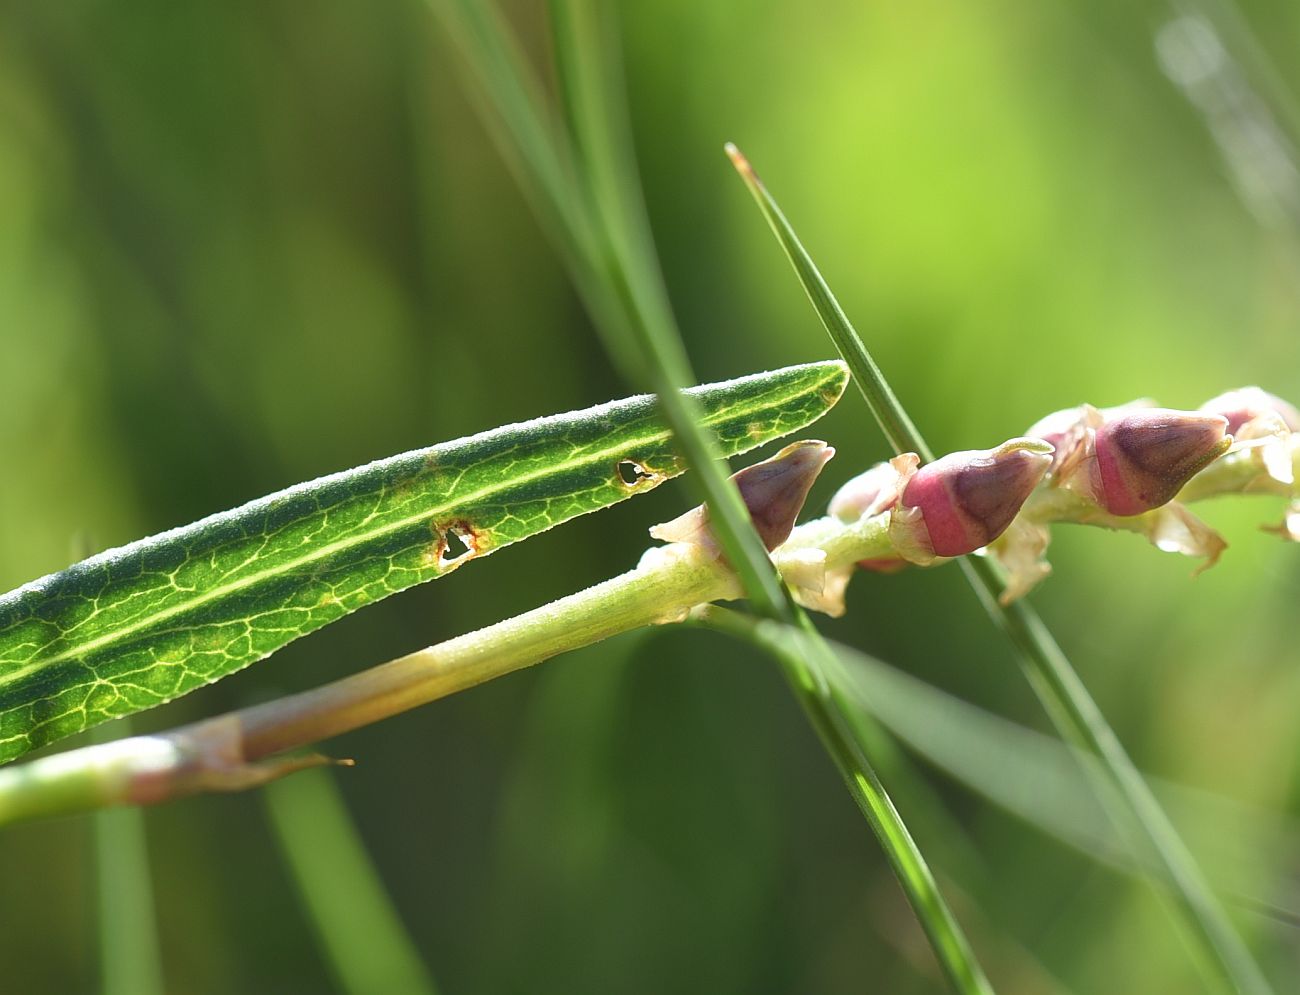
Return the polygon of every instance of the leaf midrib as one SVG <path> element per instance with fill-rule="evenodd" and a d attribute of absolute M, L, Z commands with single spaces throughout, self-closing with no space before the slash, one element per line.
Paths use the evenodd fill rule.
<path fill-rule="evenodd" d="M 198 596 L 76 645 L 51 656 L 39 656 L 23 666 L 0 677 L 0 690 L 44 668 L 83 656 L 182 614 L 275 577 L 330 557 L 335 554 L 396 532 L 464 504 L 490 497 L 503 490 L 559 473 L 625 454 L 629 447 L 666 440 L 671 432 L 664 430 L 645 437 L 622 440 L 618 445 L 592 453 L 585 457 L 547 466 L 535 471 L 523 473 L 435 507 L 425 509 L 379 528 L 319 547 L 299 558 L 210 589 Z M 728 418 L 736 406 L 731 405 L 702 420 L 706 425 Z M 780 399 L 772 398 L 761 407 L 772 407 L 788 397 L 807 392 L 811 385 L 801 385 Z M 484 550 L 484 556 L 497 547 Z"/>

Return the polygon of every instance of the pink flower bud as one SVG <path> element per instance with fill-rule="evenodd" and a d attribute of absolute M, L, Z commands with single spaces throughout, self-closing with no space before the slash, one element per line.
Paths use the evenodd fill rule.
<path fill-rule="evenodd" d="M 1107 420 L 1095 431 L 1093 459 L 1085 459 L 1079 470 L 1087 474 L 1087 484 L 1093 499 L 1103 510 L 1118 516 L 1137 515 L 1169 502 L 1190 478 L 1229 449 L 1232 441 L 1226 436 L 1227 420 L 1219 415 L 1151 408 L 1132 412 Z"/>
<path fill-rule="evenodd" d="M 1200 411 L 1222 415 L 1227 419 L 1227 432 L 1235 436 L 1245 427 L 1252 423 L 1280 421 L 1285 428 L 1293 432 L 1300 432 L 1300 411 L 1286 401 L 1255 386 L 1251 386 L 1229 391 L 1211 399 L 1201 406 Z"/>
<path fill-rule="evenodd" d="M 887 511 L 897 503 L 902 485 L 906 480 L 900 473 L 899 468 L 890 462 L 882 462 L 846 482 L 834 495 L 828 509 L 831 515 L 846 523 L 854 523 L 865 517 L 872 517 Z"/>
<path fill-rule="evenodd" d="M 1026 437 L 1039 439 L 1051 445 L 1054 450 L 1051 471 L 1055 472 L 1074 452 L 1083 438 L 1087 428 L 1100 423 L 1101 419 L 1100 413 L 1090 405 L 1085 404 L 1078 407 L 1056 411 L 1035 422 L 1025 433 Z"/>
<path fill-rule="evenodd" d="M 1217 396 L 1203 405 L 1200 410 L 1222 415 L 1228 420 L 1228 432 L 1234 437 L 1234 451 L 1246 453 L 1274 480 L 1289 485 L 1294 483 L 1293 433 L 1300 433 L 1300 412 L 1287 402 L 1256 387 L 1246 387 Z"/>
<path fill-rule="evenodd" d="M 1136 411 L 1155 407 L 1155 402 L 1148 398 L 1140 398 L 1118 406 L 1100 409 L 1086 403 L 1077 407 L 1054 412 L 1039 420 L 1024 433 L 1026 437 L 1041 439 L 1054 447 L 1054 453 L 1050 473 L 1057 478 L 1068 476 L 1090 447 L 1091 435 L 1089 430 L 1098 428 L 1108 420 Z"/>
<path fill-rule="evenodd" d="M 891 518 L 890 535 L 900 553 L 911 561 L 925 563 L 937 556 L 952 557 L 968 554 L 990 543 L 1005 530 L 1052 463 L 1052 446 L 1038 439 L 1021 438 L 1008 441 L 994 450 L 954 452 L 920 468 L 909 480 Z"/>
<path fill-rule="evenodd" d="M 746 468 L 732 475 L 757 531 L 768 551 L 774 550 L 788 538 L 812 486 L 824 465 L 834 456 L 835 450 L 822 441 L 811 440 L 792 443 L 769 459 Z M 710 526 L 707 506 L 700 505 L 669 522 L 652 527 L 649 534 L 665 542 L 691 542 L 719 549 Z"/>

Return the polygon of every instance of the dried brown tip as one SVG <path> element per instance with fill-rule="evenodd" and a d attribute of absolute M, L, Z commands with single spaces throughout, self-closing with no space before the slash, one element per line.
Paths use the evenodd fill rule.
<path fill-rule="evenodd" d="M 757 176 L 746 156 L 742 153 L 734 143 L 728 142 L 724 144 L 724 149 L 736 170 L 748 179 L 757 180 Z"/>

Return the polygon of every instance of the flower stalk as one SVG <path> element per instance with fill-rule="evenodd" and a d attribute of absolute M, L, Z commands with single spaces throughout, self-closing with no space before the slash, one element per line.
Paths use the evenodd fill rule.
<path fill-rule="evenodd" d="M 310 690 L 163 733 L 99 744 L 0 769 L 0 823 L 121 804 L 150 804 L 201 792 L 245 790 L 329 759 L 303 750 L 314 744 L 618 634 L 646 626 L 682 621 L 698 606 L 743 597 L 740 582 L 712 536 L 703 506 L 650 531 L 669 544 L 648 549 L 633 570 L 531 611 Z M 1253 448 L 1237 449 L 1197 473 L 1178 494 L 1179 501 L 1132 516 L 1107 513 L 1080 491 L 1039 480 L 1055 456 L 1043 443 L 1018 438 L 989 451 L 951 454 L 920 469 L 910 453 L 849 480 L 831 500 L 830 514 L 793 527 L 810 485 L 834 451 L 821 442 L 800 442 L 735 475 L 735 481 L 771 551 L 775 568 L 800 604 L 835 616 L 843 613 L 846 584 L 860 566 L 944 563 L 992 537 L 990 550 L 1015 570 L 1013 554 L 1028 532 L 1063 523 L 1094 525 L 1149 535 L 1182 502 L 1244 492 L 1292 496 L 1295 489 L 1271 476 Z M 916 556 L 917 511 L 944 537 L 928 557 Z M 1300 446 L 1290 453 L 1300 472 Z"/>
<path fill-rule="evenodd" d="M 83 748 L 0 769 L 0 824 L 120 804 L 150 804 L 202 792 L 245 790 L 305 767 L 330 762 L 317 755 L 285 754 L 386 718 L 564 653 L 640 627 L 684 619 L 694 606 L 743 596 L 736 576 L 724 560 L 706 545 L 684 542 L 650 548 L 633 570 L 536 609 L 311 690 L 264 703 L 158 735 L 140 736 Z M 848 568 L 858 559 L 888 554 L 887 520 L 879 517 L 849 524 L 825 517 L 797 527 L 773 557 L 778 570 L 798 590 L 812 590 L 827 568 Z"/>

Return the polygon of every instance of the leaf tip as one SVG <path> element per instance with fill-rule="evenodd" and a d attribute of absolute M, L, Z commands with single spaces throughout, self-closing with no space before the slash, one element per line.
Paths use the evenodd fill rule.
<path fill-rule="evenodd" d="M 847 388 L 850 378 L 850 371 L 847 363 L 842 360 L 835 360 L 827 362 L 833 374 L 828 380 L 826 387 L 823 392 L 823 396 L 829 405 L 833 405 L 840 399 Z"/>
<path fill-rule="evenodd" d="M 744 153 L 731 141 L 724 144 L 724 150 L 735 168 L 747 182 L 756 184 L 760 182 L 755 171 Z"/>

